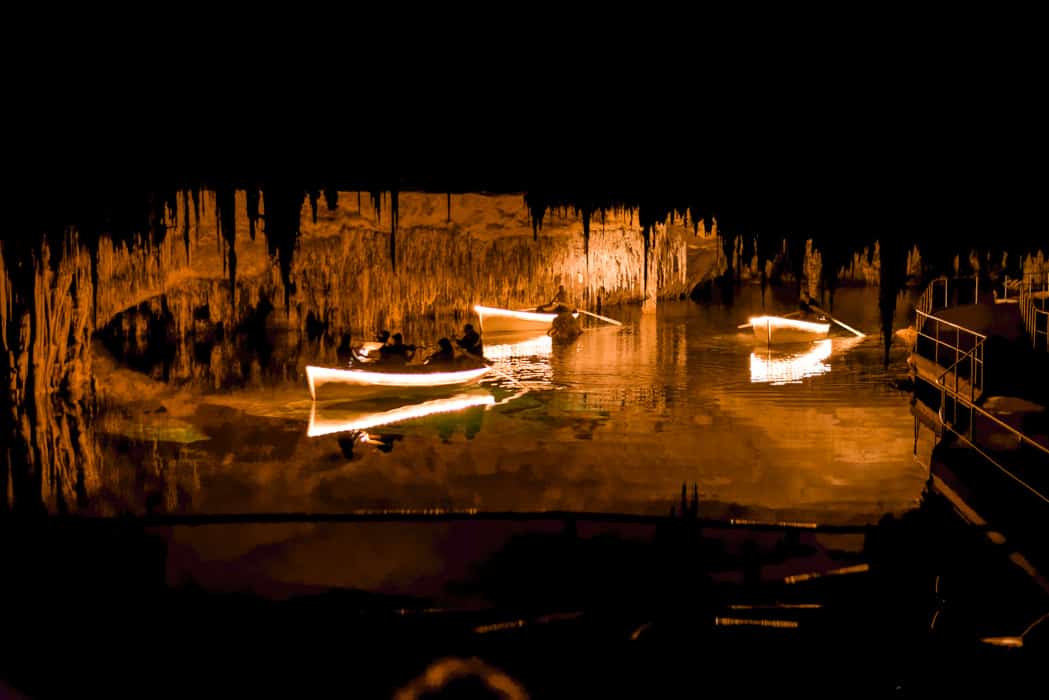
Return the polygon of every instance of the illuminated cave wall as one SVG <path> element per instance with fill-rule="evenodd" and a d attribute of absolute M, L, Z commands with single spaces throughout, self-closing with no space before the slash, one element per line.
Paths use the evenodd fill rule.
<path fill-rule="evenodd" d="M 335 209 L 320 201 L 315 219 L 310 197 L 290 195 L 285 201 L 299 221 L 277 220 L 279 211 L 267 209 L 263 193 L 256 217 L 250 217 L 248 192 L 179 192 L 158 230 L 117 238 L 104 234 L 89 241 L 68 230 L 63 238 L 0 247 L 0 332 L 8 414 L 5 455 L 0 477 L 4 507 L 27 503 L 53 512 L 76 508 L 78 501 L 118 488 L 119 472 L 103 468 L 90 425 L 96 399 L 134 400 L 136 393 L 93 382 L 93 334 L 113 325 L 128 345 L 148 346 L 159 319 L 172 353 L 169 376 L 221 384 L 232 375 L 259 372 L 259 366 L 240 367 L 226 342 L 213 345 L 209 362 L 192 361 L 193 345 L 181 341 L 190 331 L 248 323 L 263 297 L 274 307 L 265 323 L 303 329 L 311 315 L 334 335 L 347 329 L 370 334 L 380 325 L 396 327 L 418 317 L 463 315 L 476 303 L 526 307 L 546 300 L 562 282 L 576 302 L 587 307 L 637 301 L 649 296 L 676 296 L 688 291 L 687 241 L 696 236 L 690 226 L 658 223 L 650 228 L 647 251 L 636 211 L 611 212 L 591 221 L 586 241 L 580 216 L 567 211 L 548 211 L 537 237 L 523 196 L 397 194 L 396 223 L 390 195 L 343 192 Z"/>
<path fill-rule="evenodd" d="M 411 316 L 442 316 L 468 311 L 475 303 L 523 308 L 545 302 L 562 283 L 575 303 L 589 307 L 642 300 L 647 296 L 676 296 L 687 291 L 686 238 L 692 232 L 681 226 L 657 226 L 650 240 L 648 282 L 645 278 L 643 237 L 635 212 L 608 213 L 604 221 L 591 221 L 588 245 L 584 241 L 582 220 L 571 212 L 549 211 L 535 241 L 528 210 L 521 195 L 452 195 L 399 193 L 396 225 L 388 198 L 378 202 L 364 194 L 358 211 L 355 193 L 343 193 L 335 212 L 320 206 L 316 223 L 304 207 L 301 237 L 291 276 L 295 289 L 290 298 L 290 324 L 302 323 L 309 312 L 339 328 L 350 327 L 368 332 L 380 325 L 398 325 Z"/>
<path fill-rule="evenodd" d="M 229 298 L 230 245 L 217 231 L 214 193 L 201 193 L 198 207 L 188 206 L 180 193 L 177 212 L 186 219 L 170 222 L 171 231 L 161 245 L 100 245 L 98 319 L 107 319 L 122 310 L 163 293 L 180 333 L 192 326 L 194 310 L 207 306 L 211 322 L 229 322 L 240 318 L 264 296 L 280 311 L 273 317 L 292 327 L 303 327 L 309 314 L 335 328 L 370 333 L 380 325 L 397 325 L 414 316 L 441 316 L 467 313 L 475 303 L 525 308 L 547 300 L 561 282 L 575 302 L 586 307 L 640 301 L 647 296 L 676 296 L 689 292 L 686 243 L 694 234 L 688 225 L 656 225 L 651 233 L 646 281 L 644 241 L 635 211 L 616 212 L 591 222 L 586 242 L 580 217 L 570 212 L 548 211 L 537 239 L 522 195 L 504 195 L 399 193 L 396 222 L 389 195 L 343 192 L 334 211 L 319 203 L 315 222 L 308 198 L 303 197 L 299 235 L 286 286 L 280 265 L 269 254 L 264 232 L 250 237 L 244 191 L 236 192 L 235 222 L 236 298 Z M 262 195 L 260 229 L 266 231 L 266 201 Z"/>

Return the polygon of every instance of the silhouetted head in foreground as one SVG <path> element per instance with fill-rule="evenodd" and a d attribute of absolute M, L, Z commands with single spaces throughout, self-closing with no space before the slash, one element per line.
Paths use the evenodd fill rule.
<path fill-rule="evenodd" d="M 497 698 L 505 700 L 523 700 L 529 696 L 524 688 L 514 679 L 502 671 L 487 664 L 479 659 L 444 658 L 434 662 L 417 677 L 394 693 L 395 700 L 406 700 L 448 698 Z"/>

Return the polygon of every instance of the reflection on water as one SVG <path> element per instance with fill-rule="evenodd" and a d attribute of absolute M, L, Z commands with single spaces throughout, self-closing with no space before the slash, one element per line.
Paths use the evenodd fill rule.
<path fill-rule="evenodd" d="M 553 379 L 553 372 L 550 360 L 553 349 L 552 338 L 545 333 L 531 334 L 500 334 L 486 337 L 484 348 L 484 357 L 492 362 L 492 366 L 501 375 L 511 376 L 517 381 L 527 386 L 537 388 L 551 388 Z"/>
<path fill-rule="evenodd" d="M 804 379 L 832 371 L 832 363 L 827 362 L 834 355 L 840 356 L 856 347 L 864 338 L 855 336 L 821 340 L 806 346 L 794 346 L 793 351 L 788 351 L 784 348 L 774 349 L 770 346 L 763 351 L 752 352 L 750 358 L 751 383 L 768 383 L 774 385 L 802 383 Z"/>
<path fill-rule="evenodd" d="M 831 356 L 831 339 L 814 342 L 808 350 L 798 353 L 788 353 L 773 351 L 770 346 L 764 353 L 752 352 L 750 356 L 750 370 L 751 382 L 758 383 L 762 382 L 777 385 L 792 383 L 798 383 L 805 378 L 829 372 L 831 367 L 823 361 Z"/>
<path fill-rule="evenodd" d="M 547 335 L 484 337 L 485 354 L 494 369 L 474 392 L 457 387 L 416 400 L 384 399 L 313 405 L 303 372 L 308 364 L 337 365 L 340 337 L 330 332 L 333 316 L 309 316 L 301 329 L 274 323 L 281 314 L 264 296 L 238 293 L 236 323 L 213 294 L 178 292 L 112 316 L 83 369 L 97 389 L 98 405 L 34 406 L 24 448 L 45 467 L 11 474 L 7 502 L 37 498 L 50 510 L 106 514 L 160 510 L 187 512 L 417 510 L 578 510 L 665 513 L 681 482 L 698 483 L 703 515 L 785 520 L 872 520 L 910 506 L 922 488 L 923 474 L 911 463 L 912 427 L 907 395 L 892 388 L 889 380 L 904 370 L 905 344 L 897 340 L 886 369 L 878 343 L 833 337 L 799 351 L 754 352 L 753 334 L 736 328 L 747 316 L 789 310 L 793 302 L 745 285 L 730 303 L 659 302 L 653 310 L 632 306 L 606 307 L 602 312 L 624 322 L 620 328 L 588 319 L 586 332 L 572 344 L 554 344 Z M 837 292 L 834 314 L 871 333 L 879 327 L 877 289 L 848 288 Z M 419 316 L 402 326 L 409 342 L 423 345 L 475 321 L 465 299 L 456 316 Z M 251 268 L 247 252 L 238 258 L 238 279 L 245 279 Z M 309 288 L 300 275 L 298 293 Z"/>
<path fill-rule="evenodd" d="M 359 406 L 348 404 L 326 405 L 314 403 L 311 410 L 307 436 L 312 438 L 341 432 L 362 431 L 381 426 L 394 424 L 434 415 L 440 413 L 452 413 L 476 406 L 490 406 L 495 404 L 494 396 L 487 393 L 471 395 L 461 394 L 452 397 L 432 400 L 379 411 L 362 411 Z"/>

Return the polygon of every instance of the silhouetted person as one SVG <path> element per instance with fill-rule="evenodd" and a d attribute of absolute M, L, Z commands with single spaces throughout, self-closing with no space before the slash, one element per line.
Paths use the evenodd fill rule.
<path fill-rule="evenodd" d="M 374 434 L 365 433 L 366 440 L 367 444 L 371 445 L 383 453 L 388 453 L 392 451 L 395 442 L 403 439 L 403 435 L 399 434 Z"/>
<path fill-rule="evenodd" d="M 575 339 L 583 333 L 578 321 L 570 311 L 565 310 L 558 313 L 552 324 L 551 329 L 547 332 L 555 341 L 562 342 L 569 342 Z"/>
<path fill-rule="evenodd" d="M 406 364 L 413 356 L 416 349 L 415 345 L 409 345 L 404 343 L 402 334 L 398 333 L 393 335 L 393 342 L 385 345 L 379 350 L 381 359 L 384 363 L 395 364 Z"/>
<path fill-rule="evenodd" d="M 338 438 L 338 444 L 343 456 L 347 460 L 354 460 L 357 456 L 354 452 L 354 447 L 361 437 L 360 431 L 354 431 L 347 435 Z"/>
<path fill-rule="evenodd" d="M 384 359 L 386 356 L 382 354 L 382 350 L 389 344 L 390 335 L 389 331 L 383 329 L 375 336 L 375 341 L 363 343 L 359 348 L 353 349 L 353 359 L 364 363 L 375 362 L 373 361 Z"/>
<path fill-rule="evenodd" d="M 457 340 L 456 344 L 468 353 L 478 356 L 483 355 L 483 349 L 480 335 L 476 332 L 471 324 L 464 325 L 464 333 L 463 337 Z"/>
<path fill-rule="evenodd" d="M 449 364 L 454 362 L 455 356 L 453 346 L 448 338 L 441 338 L 438 342 L 439 349 L 428 357 L 425 362 L 427 364 Z"/>
<path fill-rule="evenodd" d="M 537 308 L 537 312 L 546 313 L 557 313 L 561 311 L 569 310 L 567 303 L 567 294 L 564 285 L 559 285 L 558 291 L 549 302 Z"/>

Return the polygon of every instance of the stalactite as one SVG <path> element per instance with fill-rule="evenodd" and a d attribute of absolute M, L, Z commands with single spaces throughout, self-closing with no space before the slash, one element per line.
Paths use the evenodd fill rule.
<path fill-rule="evenodd" d="M 647 297 L 648 291 L 649 263 L 650 239 L 650 226 L 646 224 L 642 227 L 643 245 L 643 285 L 642 290 L 645 297 Z"/>
<path fill-rule="evenodd" d="M 235 192 L 232 187 L 224 187 L 216 190 L 216 216 L 218 239 L 224 242 L 225 251 L 224 266 L 228 273 L 230 288 L 230 301 L 231 307 L 236 308 L 236 276 L 237 268 L 235 212 L 236 199 Z"/>
<path fill-rule="evenodd" d="M 339 194 L 337 189 L 330 187 L 326 187 L 324 191 L 324 195 L 327 209 L 330 213 L 336 211 L 338 207 Z"/>
<path fill-rule="evenodd" d="M 589 264 L 589 252 L 590 230 L 590 224 L 591 210 L 588 208 L 584 208 L 582 212 L 583 235 L 584 245 L 584 255 Z"/>
<path fill-rule="evenodd" d="M 381 211 L 383 194 L 383 190 L 375 189 L 370 191 L 370 196 L 371 194 L 376 224 L 381 223 Z"/>
<path fill-rule="evenodd" d="M 271 185 L 263 189 L 265 207 L 264 216 L 265 230 L 269 255 L 277 259 L 280 270 L 280 275 L 284 290 L 284 307 L 288 312 L 291 298 L 294 291 L 294 285 L 291 280 L 292 262 L 300 231 L 303 190 L 279 185 Z"/>
<path fill-rule="evenodd" d="M 318 202 L 320 195 L 320 191 L 315 188 L 309 188 L 308 193 L 309 200 L 312 216 L 312 220 L 315 225 L 317 223 L 318 209 Z"/>
<path fill-rule="evenodd" d="M 391 190 L 391 218 L 390 241 L 390 257 L 392 269 L 396 273 L 397 265 L 396 246 L 398 215 L 399 210 L 398 203 L 398 190 L 395 188 Z"/>
<path fill-rule="evenodd" d="M 190 249 L 191 249 L 190 230 L 189 203 L 189 193 L 184 190 L 182 194 L 183 206 L 183 213 L 182 217 L 183 237 L 187 261 L 189 261 L 191 256 Z"/>
<path fill-rule="evenodd" d="M 246 211 L 249 227 L 249 236 L 253 242 L 256 238 L 256 227 L 259 216 L 260 202 L 260 192 L 258 188 L 250 185 L 246 190 Z"/>
<path fill-rule="evenodd" d="M 542 229 L 544 216 L 547 208 L 547 205 L 543 197 L 540 193 L 531 193 L 525 194 L 525 204 L 528 209 L 533 232 L 533 240 L 538 241 L 538 234 Z"/>
<path fill-rule="evenodd" d="M 191 189 L 194 211 L 194 218 L 198 225 L 198 233 L 199 231 L 199 223 L 201 219 L 200 202 L 200 187 L 193 187 Z"/>
<path fill-rule="evenodd" d="M 905 270 L 907 247 L 893 235 L 883 237 L 884 242 L 880 242 L 880 266 L 879 307 L 881 318 L 884 348 L 884 361 L 887 368 L 889 362 L 889 358 L 893 335 L 893 321 L 898 293 L 903 287 L 906 281 Z"/>

